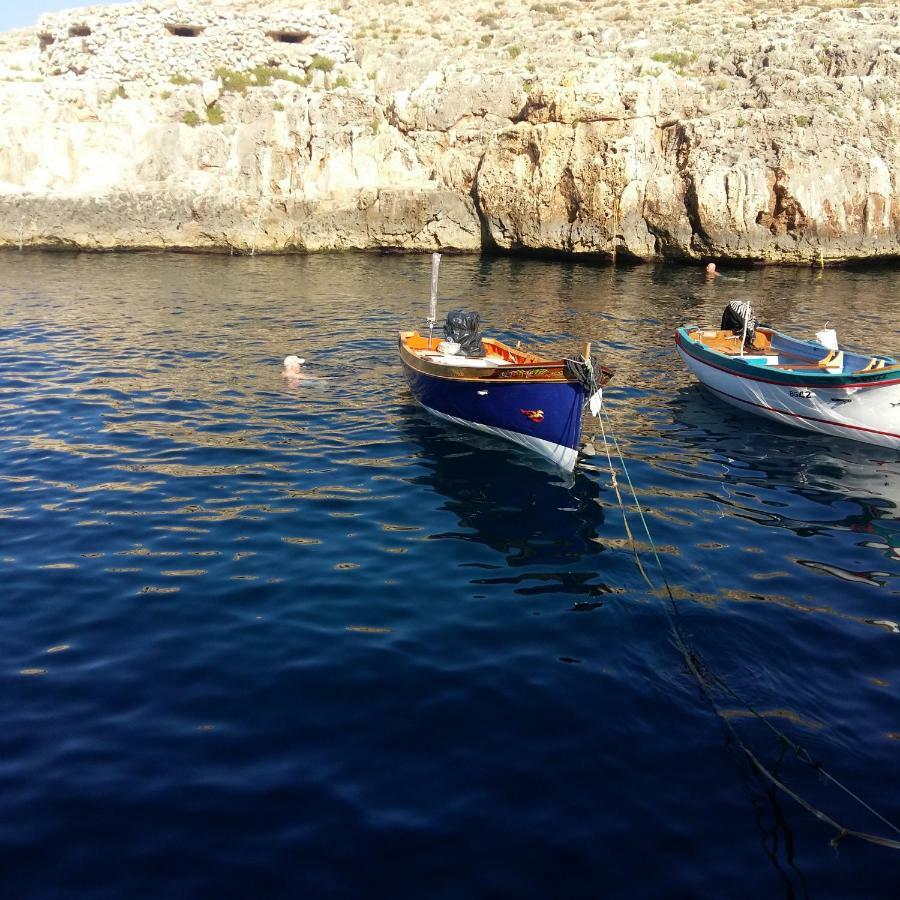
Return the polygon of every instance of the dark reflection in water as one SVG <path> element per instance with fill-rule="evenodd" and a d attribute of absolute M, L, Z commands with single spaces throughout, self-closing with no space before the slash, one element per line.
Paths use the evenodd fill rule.
<path fill-rule="evenodd" d="M 352 255 L 247 259 L 153 255 L 81 256 L 0 254 L 0 529 L 2 702 L 0 709 L 0 881 L 8 896 L 511 896 L 892 897 L 898 864 L 890 852 L 848 842 L 835 854 L 823 825 L 756 779 L 700 696 L 670 639 L 665 616 L 637 569 L 602 457 L 567 478 L 504 445 L 433 422 L 411 403 L 396 358 L 395 331 L 422 319 L 427 301 L 429 258 Z M 898 355 L 894 310 L 900 279 L 894 271 L 740 270 L 708 283 L 699 270 L 671 267 L 613 268 L 519 259 L 447 257 L 441 270 L 441 307 L 468 305 L 498 334 L 555 354 L 590 338 L 618 372 L 605 403 L 678 604 L 680 626 L 709 668 L 885 815 L 900 820 L 900 654 L 900 458 L 889 451 L 790 430 L 723 406 L 695 385 L 673 352 L 672 329 L 686 321 L 717 321 L 727 299 L 750 297 L 764 319 L 808 335 L 830 320 L 847 344 Z M 762 722 L 736 704 L 724 711 L 766 764 L 849 827 L 884 829 L 780 748 Z M 285 382 L 279 364 L 290 352 L 308 358 L 308 380 Z"/>
<path fill-rule="evenodd" d="M 511 584 L 517 596 L 573 594 L 576 604 L 589 604 L 584 595 L 599 597 L 611 589 L 599 580 L 603 546 L 600 542 L 604 517 L 600 502 L 600 488 L 594 479 L 568 476 L 523 452 L 510 452 L 505 445 L 482 435 L 471 435 L 440 423 L 434 423 L 412 408 L 406 410 L 403 428 L 410 442 L 419 445 L 426 473 L 410 480 L 446 498 L 443 508 L 457 517 L 460 529 L 431 536 L 436 539 L 453 538 L 486 544 L 503 557 L 495 563 L 479 565 L 502 574 L 477 579 L 472 583 L 488 585 Z M 489 476 L 473 479 L 472 472 L 478 468 Z"/>

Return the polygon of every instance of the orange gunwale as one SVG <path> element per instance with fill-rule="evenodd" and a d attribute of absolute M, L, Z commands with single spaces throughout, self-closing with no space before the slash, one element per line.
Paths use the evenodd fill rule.
<path fill-rule="evenodd" d="M 518 365 L 544 365 L 553 364 L 558 362 L 523 350 L 514 348 L 496 339 L 486 337 L 481 340 L 487 353 L 497 356 L 503 360 Z M 416 351 L 429 350 L 436 351 L 443 338 L 439 336 L 433 336 L 429 338 L 416 331 L 400 333 L 400 340 L 408 350 L 416 355 Z"/>
<path fill-rule="evenodd" d="M 493 338 L 482 338 L 488 363 L 494 362 L 491 357 L 496 358 L 496 363 L 478 367 L 471 367 L 462 362 L 458 367 L 439 364 L 429 361 L 427 351 L 437 354 L 437 347 L 443 338 L 435 336 L 430 339 L 415 331 L 405 331 L 398 334 L 401 359 L 409 368 L 434 378 L 456 381 L 479 381 L 490 380 L 495 384 L 520 384 L 524 382 L 557 382 L 578 383 L 577 379 L 568 374 L 566 361 L 560 358 L 552 359 L 513 347 Z M 595 372 L 598 386 L 606 385 L 614 374 L 613 370 L 601 365 Z"/>

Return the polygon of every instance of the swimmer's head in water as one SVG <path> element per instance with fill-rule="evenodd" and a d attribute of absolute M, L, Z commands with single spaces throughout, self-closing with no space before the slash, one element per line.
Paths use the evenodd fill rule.
<path fill-rule="evenodd" d="M 283 363 L 285 374 L 299 374 L 305 360 L 294 355 L 290 355 L 285 358 Z"/>

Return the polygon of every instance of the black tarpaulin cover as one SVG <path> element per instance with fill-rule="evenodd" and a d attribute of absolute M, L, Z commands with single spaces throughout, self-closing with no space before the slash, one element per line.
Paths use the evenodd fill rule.
<path fill-rule="evenodd" d="M 448 312 L 443 330 L 445 338 L 460 345 L 459 354 L 472 357 L 480 357 L 484 355 L 484 348 L 479 334 L 480 318 L 479 313 L 459 309 Z"/>
<path fill-rule="evenodd" d="M 739 337 L 743 335 L 746 326 L 746 346 L 752 347 L 755 337 L 755 333 L 758 323 L 750 303 L 736 300 L 732 300 L 724 310 L 720 326 L 720 330 L 731 330 L 733 334 Z"/>

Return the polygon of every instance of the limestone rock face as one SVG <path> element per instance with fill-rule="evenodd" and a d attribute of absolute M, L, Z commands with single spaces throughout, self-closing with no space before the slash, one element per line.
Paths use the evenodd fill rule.
<path fill-rule="evenodd" d="M 0 244 L 45 246 L 68 245 L 92 249 L 164 247 L 250 252 L 382 247 L 473 250 L 481 246 L 480 226 L 471 197 L 443 188 L 418 161 L 413 149 L 393 130 L 375 133 L 369 125 L 376 111 L 366 98 L 317 94 L 294 97 L 289 109 L 275 110 L 279 93 L 256 92 L 247 99 L 224 94 L 216 101 L 229 125 L 189 125 L 146 116 L 143 102 L 118 97 L 100 107 L 101 119 L 82 120 L 83 96 L 52 100 L 30 84 L 0 115 L 0 180 L 6 189 L 0 192 Z M 199 86 L 183 102 L 195 111 L 204 108 Z"/>
<path fill-rule="evenodd" d="M 474 191 L 492 241 L 502 248 L 544 248 L 573 253 L 623 254 L 644 259 L 655 257 L 712 257 L 790 262 L 900 255 L 900 132 L 896 96 L 892 104 L 884 103 L 882 77 L 863 75 L 841 77 L 838 92 L 827 79 L 774 78 L 766 70 L 757 81 L 774 94 L 764 102 L 710 105 L 702 86 L 693 80 L 633 79 L 611 73 L 603 84 L 563 86 L 531 95 L 520 122 L 493 134 L 479 167 Z M 839 95 L 841 106 L 820 104 L 809 95 L 828 96 L 827 87 Z"/>
<path fill-rule="evenodd" d="M 821 0 L 793 12 L 760 3 L 751 17 L 740 0 L 698 0 L 687 19 L 678 4 L 650 18 L 636 0 L 615 7 L 508 0 L 502 19 L 467 2 L 453 8 L 427 0 L 397 12 L 362 0 L 344 0 L 331 10 L 212 2 L 198 5 L 155 2 L 75 10 L 42 18 L 37 28 L 0 35 L 0 246 L 169 247 L 256 253 L 346 248 L 448 249 L 474 251 L 488 247 L 641 258 L 724 258 L 794 263 L 900 256 L 900 12 L 886 0 L 864 6 Z"/>

